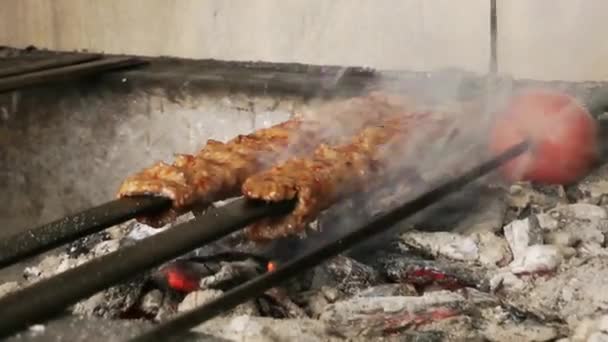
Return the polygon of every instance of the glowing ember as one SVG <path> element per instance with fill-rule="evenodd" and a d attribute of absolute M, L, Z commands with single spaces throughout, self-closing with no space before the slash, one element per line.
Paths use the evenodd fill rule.
<path fill-rule="evenodd" d="M 188 293 L 199 289 L 199 278 L 188 273 L 178 267 L 170 267 L 165 270 L 166 281 L 169 287 L 174 290 L 180 292 L 184 293 Z"/>
<path fill-rule="evenodd" d="M 437 285 L 444 289 L 453 290 L 462 288 L 468 286 L 463 281 L 454 276 L 449 275 L 441 271 L 432 268 L 424 267 L 420 267 L 409 271 L 406 277 L 407 281 L 416 285 L 426 286 L 433 285 Z"/>
<path fill-rule="evenodd" d="M 270 272 L 274 272 L 277 268 L 277 263 L 272 261 L 269 261 L 267 265 L 267 271 Z"/>

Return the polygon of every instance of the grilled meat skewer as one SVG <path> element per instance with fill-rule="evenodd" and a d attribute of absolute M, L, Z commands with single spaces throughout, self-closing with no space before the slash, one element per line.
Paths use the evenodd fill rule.
<path fill-rule="evenodd" d="M 172 164 L 159 162 L 125 179 L 119 189 L 117 197 L 141 195 L 152 195 L 170 198 L 174 203 L 169 211 L 137 218 L 141 222 L 154 227 L 160 227 L 172 221 L 178 216 L 195 208 L 201 209 L 216 201 L 240 195 L 241 186 L 248 177 L 290 157 L 309 154 L 321 143 L 331 144 L 353 135 L 369 124 L 376 122 L 402 109 L 405 103 L 400 99 L 374 93 L 367 96 L 332 102 L 322 105 L 318 109 L 300 117 L 245 135 L 240 135 L 225 143 L 214 140 L 208 140 L 207 144 L 195 155 L 182 154 L 177 156 Z"/>
<path fill-rule="evenodd" d="M 282 217 L 264 219 L 253 224 L 246 229 L 249 238 L 254 241 L 265 241 L 295 235 L 303 235 L 308 224 L 315 220 L 321 212 L 347 196 L 359 192 L 364 192 L 374 186 L 374 180 L 381 180 L 396 163 L 389 162 L 396 156 L 395 151 L 403 152 L 414 131 L 424 129 L 426 124 L 436 123 L 427 127 L 438 128 L 437 118 L 431 119 L 430 113 L 421 112 L 415 113 L 403 111 L 385 119 L 382 123 L 365 128 L 348 143 L 333 147 L 324 144 L 318 147 L 312 157 L 293 158 L 282 164 L 247 178 L 242 187 L 242 192 L 247 198 L 272 202 L 297 199 L 296 207 L 290 214 Z M 398 155 L 400 159 L 406 156 Z"/>

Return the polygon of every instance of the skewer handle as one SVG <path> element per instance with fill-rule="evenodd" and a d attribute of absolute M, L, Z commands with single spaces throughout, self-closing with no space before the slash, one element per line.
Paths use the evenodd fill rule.
<path fill-rule="evenodd" d="M 63 218 L 31 230 L 25 231 L 0 241 L 0 269 L 28 258 L 51 250 L 62 245 L 126 221 L 140 215 L 171 207 L 171 202 L 167 199 L 156 197 L 133 197 L 115 200 Z"/>

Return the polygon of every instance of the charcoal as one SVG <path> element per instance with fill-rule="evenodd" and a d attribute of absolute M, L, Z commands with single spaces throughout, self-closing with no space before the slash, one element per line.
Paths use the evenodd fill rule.
<path fill-rule="evenodd" d="M 105 318 L 119 318 L 123 315 L 129 312 L 131 308 L 138 306 L 140 299 L 143 294 L 145 280 L 145 276 L 140 276 L 135 279 L 109 288 L 75 304 L 72 311 L 75 314 L 83 316 L 91 316 Z"/>
<path fill-rule="evenodd" d="M 163 292 L 157 289 L 155 289 L 145 294 L 141 300 L 140 309 L 141 307 L 142 312 L 146 314 L 146 315 L 155 316 L 157 315 L 163 302 L 164 296 Z"/>
<path fill-rule="evenodd" d="M 230 318 L 222 317 L 203 323 L 192 330 L 203 333 L 233 341 L 254 341 L 265 342 L 288 341 L 317 342 L 325 342 L 344 341 L 339 337 L 330 335 L 322 322 L 311 319 L 276 319 L 264 317 L 258 317 L 246 315 L 242 315 Z"/>
<path fill-rule="evenodd" d="M 528 215 L 543 212 L 561 204 L 567 204 L 568 200 L 564 191 L 558 189 L 562 187 L 553 187 L 552 191 L 547 191 L 552 187 L 539 188 L 534 186 L 528 182 L 520 182 L 510 186 L 506 199 L 509 209 L 505 218 L 505 222 L 511 222 L 512 220 L 525 218 Z"/>
<path fill-rule="evenodd" d="M 490 291 L 494 293 L 500 293 L 504 291 L 510 292 L 525 291 L 530 284 L 520 277 L 514 274 L 507 268 L 502 270 L 491 276 L 489 283 L 490 287 Z"/>
<path fill-rule="evenodd" d="M 51 276 L 70 267 L 75 264 L 77 259 L 71 259 L 64 253 L 57 255 L 50 255 L 43 258 L 37 265 L 28 267 L 25 268 L 23 274 L 24 279 L 29 283 L 33 283 L 37 281 Z"/>
<path fill-rule="evenodd" d="M 547 234 L 547 230 L 555 228 L 559 225 L 560 216 L 559 212 L 552 210 L 545 214 L 533 215 L 526 219 L 513 221 L 504 228 L 506 238 L 509 243 L 513 256 L 513 260 L 509 266 L 512 272 L 516 274 L 529 274 L 543 272 L 551 272 L 557 269 L 564 259 L 573 256 L 576 251 L 568 246 L 573 245 L 577 240 L 573 239 L 573 235 L 566 232 L 551 231 Z"/>
<path fill-rule="evenodd" d="M 418 296 L 363 297 L 356 297 L 328 305 L 320 316 L 320 320 L 324 322 L 328 328 L 347 336 L 380 336 L 427 324 L 464 315 L 469 310 L 471 305 L 478 304 L 488 305 L 488 303 L 478 303 L 459 294 L 447 291 L 437 291 Z M 490 305 L 495 305 L 493 301 Z"/>
<path fill-rule="evenodd" d="M 509 244 L 513 257 L 514 261 L 520 260 L 523 256 L 528 246 L 532 245 L 543 244 L 543 237 L 541 228 L 535 220 L 531 218 L 525 218 L 527 219 L 517 220 L 510 223 L 504 227 L 504 234 Z"/>
<path fill-rule="evenodd" d="M 470 261 L 477 260 L 479 251 L 475 240 L 468 236 L 446 232 L 421 232 L 413 231 L 401 235 L 401 240 L 406 245 L 416 250 L 421 250 L 435 257 L 440 256 L 444 256 L 453 260 Z"/>
<path fill-rule="evenodd" d="M 572 333 L 566 341 L 573 342 L 586 342 L 588 341 L 593 342 L 608 341 L 608 315 L 600 315 L 598 316 L 585 318 L 578 324 Z"/>
<path fill-rule="evenodd" d="M 154 272 L 151 278 L 154 283 L 161 288 L 173 290 L 187 293 L 199 289 L 215 289 L 226 290 L 263 273 L 265 269 L 263 260 L 250 254 L 238 253 L 234 252 L 232 253 L 222 253 L 213 255 L 193 257 L 194 256 L 177 259 L 164 265 Z"/>
<path fill-rule="evenodd" d="M 154 228 L 133 220 L 126 222 L 119 226 L 119 230 L 114 233 L 120 236 L 121 247 L 129 246 L 140 240 L 159 233 L 188 221 L 189 221 L 195 217 L 191 212 L 180 216 L 170 223 L 162 227 Z"/>
<path fill-rule="evenodd" d="M 19 289 L 19 283 L 15 282 L 7 282 L 0 285 L 0 297 L 2 297 L 10 293 Z"/>
<path fill-rule="evenodd" d="M 381 284 L 382 278 L 376 270 L 369 266 L 361 263 L 353 259 L 341 255 L 330 259 L 321 265 L 315 268 L 314 275 L 312 282 L 312 289 L 317 289 L 323 286 L 327 286 L 334 287 L 346 295 L 354 295 L 371 286 Z"/>
<path fill-rule="evenodd" d="M 608 183 L 607 178 L 608 164 L 604 164 L 594 170 L 580 182 L 572 186 L 573 200 L 579 202 L 605 206 L 608 200 L 607 196 L 608 194 Z"/>
<path fill-rule="evenodd" d="M 605 254 L 606 252 L 603 248 L 607 242 L 605 237 L 608 232 L 608 213 L 605 208 L 590 204 L 579 203 L 555 207 L 546 213 L 538 214 L 538 221 L 545 234 L 551 241 L 576 247 L 579 252 L 589 256 L 594 255 Z"/>
<path fill-rule="evenodd" d="M 488 286 L 485 276 L 487 272 L 485 268 L 455 261 L 427 260 L 406 255 L 390 255 L 385 258 L 383 262 L 386 275 L 392 282 L 407 283 L 415 285 L 423 289 L 430 286 L 436 286 L 446 289 L 456 289 L 466 287 L 472 287 L 487 288 Z"/>
<path fill-rule="evenodd" d="M 177 311 L 180 312 L 186 312 L 203 305 L 223 295 L 223 292 L 219 290 L 214 290 L 209 289 L 205 290 L 202 290 L 189 293 L 179 305 Z M 223 313 L 219 317 L 224 317 L 240 315 L 258 315 L 257 307 L 253 301 L 249 301 L 239 305 L 233 309 Z"/>
<path fill-rule="evenodd" d="M 259 275 L 265 270 L 260 267 L 260 263 L 256 261 L 248 259 L 249 260 L 230 262 L 221 262 L 221 267 L 217 273 L 204 277 L 200 281 L 200 285 L 202 289 L 209 288 L 226 289 L 251 279 Z"/>
<path fill-rule="evenodd" d="M 362 297 L 376 297 L 399 296 L 412 296 L 417 294 L 416 289 L 412 285 L 408 284 L 399 283 L 397 284 L 384 284 L 371 287 L 362 291 L 357 294 L 357 296 Z"/>
<path fill-rule="evenodd" d="M 384 337 L 380 340 L 388 342 L 390 341 L 409 342 L 439 342 L 446 341 L 447 334 L 441 331 L 404 331 L 397 334 L 393 337 Z"/>
<path fill-rule="evenodd" d="M 526 284 L 524 289 L 506 290 L 503 296 L 506 303 L 524 312 L 530 313 L 542 320 L 553 320 L 566 322 L 571 327 L 578 325 L 582 319 L 604 311 L 608 309 L 608 293 L 602 290 L 608 282 L 608 257 L 593 257 L 583 260 L 573 259 L 564 264 L 557 273 L 549 277 L 530 277 L 524 280 Z"/>
<path fill-rule="evenodd" d="M 118 240 L 105 240 L 107 241 L 102 241 L 90 248 L 88 252 L 83 254 L 79 254 L 78 257 L 73 257 L 68 253 L 64 252 L 62 253 L 49 255 L 42 259 L 37 265 L 25 268 L 23 274 L 28 284 L 33 283 L 38 281 L 63 272 L 74 267 L 81 265 L 89 261 L 114 251 L 118 249 L 120 244 Z"/>
<path fill-rule="evenodd" d="M 400 235 L 400 243 L 401 251 L 408 253 L 413 252 L 435 258 L 440 257 L 461 261 L 465 261 L 479 263 L 485 266 L 492 267 L 506 264 L 511 261 L 512 256 L 505 240 L 492 232 L 473 233 L 466 235 L 450 232 L 425 232 L 413 231 Z"/>
<path fill-rule="evenodd" d="M 295 303 L 292 300 L 284 289 L 280 288 L 274 288 L 267 291 L 264 296 L 272 301 L 272 305 L 275 311 L 281 311 L 278 315 L 273 313 L 272 317 L 277 318 L 307 318 L 309 317 L 305 310 L 300 307 Z"/>
<path fill-rule="evenodd" d="M 345 297 L 347 297 L 337 289 L 333 287 L 322 286 L 322 288 L 299 293 L 299 298 L 294 298 L 294 300 L 302 306 L 310 317 L 317 318 L 328 304 L 333 303 Z"/>
<path fill-rule="evenodd" d="M 491 232 L 487 232 L 485 233 L 477 233 L 472 235 L 477 241 L 477 245 L 479 250 L 478 261 L 481 265 L 488 267 L 494 267 L 496 266 L 501 267 L 506 265 L 514 259 L 506 239 L 502 238 Z"/>
<path fill-rule="evenodd" d="M 509 265 L 512 273 L 517 274 L 529 274 L 551 272 L 555 271 L 563 261 L 565 257 L 573 255 L 573 250 L 565 249 L 558 246 L 550 245 L 533 245 L 526 248 L 520 258 Z"/>
<path fill-rule="evenodd" d="M 522 341 L 553 341 L 559 336 L 560 332 L 559 327 L 542 323 L 531 319 L 515 320 L 511 319 L 509 313 L 505 311 L 502 307 L 499 306 L 483 310 L 483 319 L 480 324 L 480 329 L 483 336 L 487 341 L 507 341 L 511 340 Z"/>
<path fill-rule="evenodd" d="M 65 250 L 68 256 L 72 258 L 77 258 L 80 256 L 91 252 L 91 251 L 95 246 L 104 241 L 111 240 L 111 237 L 109 233 L 105 231 L 96 233 L 77 240 L 67 245 Z"/>

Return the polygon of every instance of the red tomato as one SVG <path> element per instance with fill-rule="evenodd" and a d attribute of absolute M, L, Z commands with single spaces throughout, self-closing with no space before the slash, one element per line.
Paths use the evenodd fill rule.
<path fill-rule="evenodd" d="M 504 176 L 510 181 L 524 180 L 547 184 L 566 184 L 574 182 L 587 174 L 597 160 L 598 150 L 597 123 L 587 110 L 574 98 L 566 94 L 548 90 L 532 89 L 521 93 L 513 98 L 498 116 L 491 133 L 490 148 L 493 153 L 498 154 L 529 137 L 533 144 L 532 150 L 506 164 L 502 169 Z"/>

